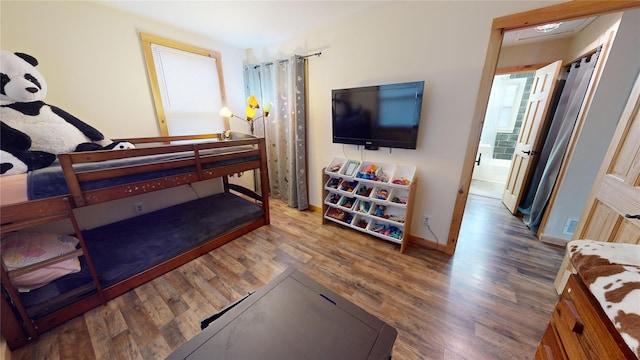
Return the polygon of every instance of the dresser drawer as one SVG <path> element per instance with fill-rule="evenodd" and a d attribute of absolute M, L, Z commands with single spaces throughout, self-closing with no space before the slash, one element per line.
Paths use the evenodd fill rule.
<path fill-rule="evenodd" d="M 562 295 L 552 315 L 552 325 L 555 329 L 566 354 L 569 359 L 626 359 L 628 354 L 622 350 L 628 348 L 619 335 L 596 301 L 576 275 L 571 275 Z"/>
<path fill-rule="evenodd" d="M 553 325 L 549 324 L 545 332 L 538 348 L 535 355 L 535 360 L 556 360 L 567 359 L 567 358 L 562 347 L 562 345 Z"/>

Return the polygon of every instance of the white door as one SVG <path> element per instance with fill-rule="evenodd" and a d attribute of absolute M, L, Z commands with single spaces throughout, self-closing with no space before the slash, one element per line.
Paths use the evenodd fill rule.
<path fill-rule="evenodd" d="M 540 135 L 549 110 L 552 97 L 563 62 L 559 60 L 536 71 L 525 115 L 515 149 L 509 173 L 503 193 L 502 200 L 505 205 L 514 215 L 523 194 L 526 183 L 529 179 L 533 163 L 532 158 L 539 151 L 543 140 Z"/>
<path fill-rule="evenodd" d="M 588 239 L 611 242 L 619 242 L 640 244 L 640 75 L 639 75 L 618 124 L 617 128 L 591 192 L 573 237 L 577 239 Z"/>

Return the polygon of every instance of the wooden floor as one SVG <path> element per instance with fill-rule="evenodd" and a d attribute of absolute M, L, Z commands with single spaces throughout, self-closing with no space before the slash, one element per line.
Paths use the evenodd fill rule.
<path fill-rule="evenodd" d="M 439 252 L 413 245 L 403 254 L 399 254 L 399 246 L 334 224 L 321 225 L 321 214 L 313 212 L 299 212 L 273 200 L 271 208 L 272 225 L 261 228 L 197 259 L 41 336 L 38 341 L 11 354 L 12 359 L 161 359 L 199 332 L 199 320 L 219 310 L 251 290 L 258 289 L 288 267 L 292 265 L 329 288 L 395 327 L 399 334 L 393 350 L 393 359 L 531 359 L 557 299 L 552 282 L 561 262 L 563 249 L 546 245 L 536 240 L 519 220 L 511 216 L 498 199 L 470 196 L 455 257 L 448 257 Z"/>

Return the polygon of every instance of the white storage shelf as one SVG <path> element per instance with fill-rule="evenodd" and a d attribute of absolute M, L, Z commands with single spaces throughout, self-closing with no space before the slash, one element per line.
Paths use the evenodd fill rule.
<path fill-rule="evenodd" d="M 407 240 L 405 234 L 409 234 L 412 210 L 412 199 L 416 178 L 416 167 L 412 166 L 368 161 L 362 161 L 335 157 L 324 170 L 325 178 L 323 188 L 325 195 L 323 216 L 326 219 L 354 229 L 392 242 L 401 244 L 401 252 L 405 248 Z"/>

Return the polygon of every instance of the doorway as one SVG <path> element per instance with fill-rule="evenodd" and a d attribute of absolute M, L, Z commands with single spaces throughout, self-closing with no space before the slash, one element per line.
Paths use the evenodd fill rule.
<path fill-rule="evenodd" d="M 521 128 L 533 82 L 535 72 L 520 72 L 516 73 L 497 74 L 494 78 L 477 152 L 469 193 L 481 196 L 500 199 L 503 193 L 514 153 L 517 139 Z"/>
<path fill-rule="evenodd" d="M 500 54 L 504 31 L 517 29 L 554 22 L 613 13 L 640 7 L 640 3 L 634 2 L 614 3 L 594 2 L 585 7 L 572 1 L 512 15 L 495 18 L 493 23 L 477 100 L 474 113 L 473 125 L 469 138 L 465 162 L 461 176 L 459 189 L 455 205 L 446 248 L 445 252 L 450 255 L 454 254 L 457 243 L 469 189 L 479 142 L 483 119 L 485 114 L 493 78 Z"/>

